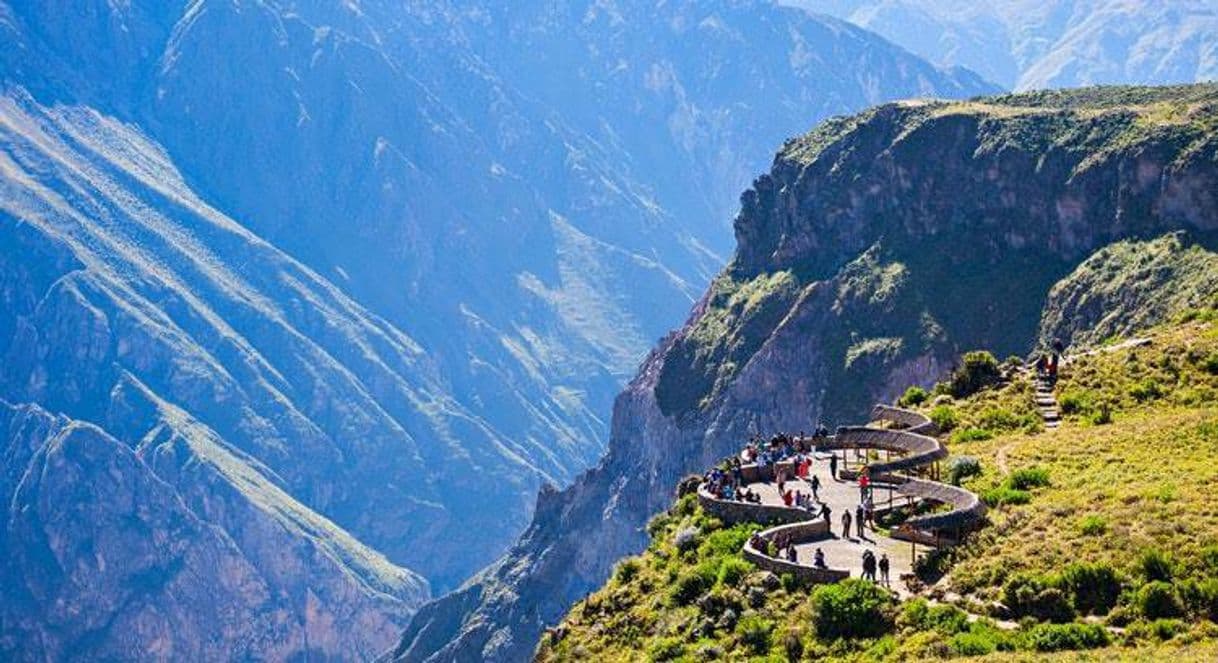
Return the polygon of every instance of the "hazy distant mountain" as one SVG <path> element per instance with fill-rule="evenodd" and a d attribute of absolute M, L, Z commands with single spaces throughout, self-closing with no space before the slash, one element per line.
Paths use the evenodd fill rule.
<path fill-rule="evenodd" d="M 56 491 L 28 492 L 19 475 L 57 436 L 7 437 L 4 494 L 57 510 L 92 509 L 99 518 L 14 529 L 27 512 L 9 512 L 2 552 L 18 560 L 13 577 L 42 577 L 65 593 L 105 582 L 155 603 L 151 587 L 184 595 L 225 580 L 185 567 L 176 539 L 192 540 L 262 578 L 253 594 L 215 594 L 218 603 L 247 601 L 248 611 L 217 616 L 184 597 L 180 620 L 160 629 L 122 631 L 135 603 L 88 594 L 87 636 L 49 628 L 71 618 L 52 613 L 56 594 L 31 584 L 0 631 L 42 634 L 46 653 L 84 636 L 99 657 L 166 635 L 172 654 L 194 657 L 228 646 L 255 656 L 375 650 L 428 591 L 449 588 L 501 553 L 527 523 L 541 482 L 567 483 L 602 452 L 611 400 L 656 337 L 679 323 L 726 253 L 737 193 L 785 137 L 825 116 L 899 96 L 969 96 L 991 88 L 968 71 L 943 71 L 854 26 L 761 2 L 569 2 L 536 7 L 477 2 L 16 2 L 0 3 L 2 98 L 0 102 L 0 396 L 18 412 L 80 431 L 102 456 L 80 459 L 80 489 L 59 503 Z M 147 572 L 104 561 L 129 554 L 139 539 L 93 537 L 136 508 L 131 526 L 161 547 L 147 554 Z M 139 499 L 116 503 L 101 474 L 123 487 L 147 484 L 160 501 L 144 513 Z M 33 532 L 65 527 L 82 543 L 45 551 Z M 258 621 L 269 613 L 289 645 L 275 650 Z M 56 561 L 30 576 L 20 559 Z M 198 537 L 164 523 L 196 522 Z"/>
<path fill-rule="evenodd" d="M 876 32 L 940 65 L 961 65 L 978 72 L 990 80 L 1014 89 L 1028 89 L 1114 83 L 1167 83 L 1218 80 L 1218 6 L 1207 0 L 780 0 L 788 4 L 844 18 Z"/>
<path fill-rule="evenodd" d="M 128 127 L 88 110 L 41 107 L 24 93 L 11 91 L 0 99 L 0 449 L 2 455 L 0 538 L 0 659 L 135 659 L 150 655 L 187 660 L 319 654 L 374 655 L 428 595 L 427 581 L 389 561 L 317 511 L 360 533 L 374 530 L 384 517 L 366 508 L 387 509 L 397 537 L 426 538 L 448 490 L 478 481 L 448 462 L 448 453 L 417 440 L 468 439 L 478 463 L 495 464 L 470 417 L 444 395 L 418 345 L 307 269 L 199 200 L 156 146 Z M 514 488 L 491 485 L 479 489 L 506 500 Z M 491 468 L 507 479 L 520 471 L 501 460 Z"/>

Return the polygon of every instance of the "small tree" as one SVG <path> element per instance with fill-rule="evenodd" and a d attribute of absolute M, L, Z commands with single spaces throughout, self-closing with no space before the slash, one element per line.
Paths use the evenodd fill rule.
<path fill-rule="evenodd" d="M 824 639 L 879 637 L 890 631 L 893 625 L 894 611 L 893 600 L 887 591 L 870 582 L 852 577 L 836 584 L 818 586 L 811 597 L 817 633 Z"/>
<path fill-rule="evenodd" d="M 999 364 L 995 357 L 988 351 L 975 351 L 967 353 L 963 356 L 961 366 L 954 371 L 949 382 L 950 393 L 957 398 L 966 397 L 998 382 L 1001 378 Z"/>

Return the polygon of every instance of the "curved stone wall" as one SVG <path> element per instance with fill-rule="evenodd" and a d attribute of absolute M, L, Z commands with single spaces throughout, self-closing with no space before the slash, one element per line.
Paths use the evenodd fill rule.
<path fill-rule="evenodd" d="M 876 405 L 872 411 L 872 420 L 889 422 L 898 428 L 881 428 L 865 426 L 840 427 L 834 437 L 818 439 L 805 438 L 822 450 L 864 449 L 884 451 L 901 454 L 899 458 L 869 465 L 872 481 L 893 484 L 897 495 L 947 504 L 953 508 L 947 512 L 926 514 L 909 518 L 892 536 L 937 544 L 952 541 L 941 536 L 944 530 L 962 531 L 980 523 L 986 512 L 985 506 L 975 494 L 962 488 L 928 480 L 904 476 L 897 473 L 927 466 L 949 456 L 939 439 L 929 436 L 935 429 L 933 422 L 920 413 L 884 405 Z M 804 509 L 779 505 L 750 503 L 716 498 L 700 484 L 697 497 L 703 510 L 730 525 L 742 522 L 755 522 L 773 526 L 758 535 L 769 540 L 785 533 L 795 544 L 825 538 L 829 531 L 828 523 Z M 744 557 L 759 568 L 779 574 L 788 573 L 805 582 L 836 582 L 849 577 L 850 571 L 817 567 L 768 556 L 748 542 L 743 549 Z M 746 484 L 773 480 L 778 469 L 793 473 L 793 463 L 783 462 L 776 465 L 741 465 L 742 478 Z"/>
<path fill-rule="evenodd" d="M 716 498 L 701 486 L 697 489 L 699 502 L 704 511 L 714 516 L 726 524 L 733 525 L 742 522 L 754 522 L 767 525 L 795 523 L 814 520 L 815 515 L 803 509 L 778 505 L 759 504 Z"/>
<path fill-rule="evenodd" d="M 758 550 L 749 543 L 746 543 L 742 555 L 757 567 L 780 575 L 788 573 L 805 582 L 822 583 L 837 582 L 850 576 L 849 571 L 837 569 L 823 568 L 788 561 L 783 559 L 772 557 Z M 823 538 L 828 534 L 828 524 L 821 518 L 772 528 L 761 533 L 761 537 L 768 538 L 776 537 L 784 534 L 789 535 L 794 543 L 802 543 Z"/>

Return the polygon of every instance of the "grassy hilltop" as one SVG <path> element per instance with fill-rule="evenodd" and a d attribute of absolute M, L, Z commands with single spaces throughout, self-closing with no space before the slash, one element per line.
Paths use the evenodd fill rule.
<path fill-rule="evenodd" d="M 1050 654 L 1056 659 L 1213 660 L 1218 656 L 1218 437 L 1218 310 L 1194 309 L 1144 334 L 1150 344 L 1133 346 L 1112 338 L 1107 349 L 1075 359 L 1064 370 L 1056 392 L 1065 419 L 1057 431 L 1045 431 L 1035 412 L 1032 383 L 1024 374 L 961 399 L 911 390 L 907 397 L 943 425 L 953 457 L 947 465 L 961 481 L 991 503 L 990 524 L 957 550 L 925 558 L 919 569 L 930 587 L 922 597 L 899 604 L 866 582 L 850 581 L 834 586 L 809 587 L 753 569 L 740 555 L 741 545 L 758 526 L 725 527 L 699 509 L 693 497 L 685 497 L 650 523 L 651 545 L 642 555 L 622 562 L 606 585 L 575 606 L 539 647 L 538 660 L 814 660 L 916 660 L 981 656 L 988 660 L 1017 660 Z"/>

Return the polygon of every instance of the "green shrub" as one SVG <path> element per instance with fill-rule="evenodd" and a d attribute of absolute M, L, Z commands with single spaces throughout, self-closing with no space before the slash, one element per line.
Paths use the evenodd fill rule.
<path fill-rule="evenodd" d="M 1218 624 L 1218 578 L 1213 577 L 1201 580 L 1191 580 L 1180 584 L 1179 592 L 1189 612 L 1199 619 L 1208 619 Z"/>
<path fill-rule="evenodd" d="M 736 632 L 740 639 L 741 643 L 755 654 L 764 654 L 768 652 L 771 645 L 772 633 L 775 627 L 774 622 L 756 614 L 749 614 L 739 620 L 736 626 Z"/>
<path fill-rule="evenodd" d="M 1130 625 L 1126 632 L 1127 639 L 1153 639 L 1159 641 L 1168 641 L 1187 630 L 1187 626 L 1183 621 L 1176 619 L 1158 619 L 1150 621 L 1140 621 Z"/>
<path fill-rule="evenodd" d="M 964 632 L 953 635 L 948 642 L 951 651 L 957 656 L 983 656 L 994 652 L 997 648 L 997 644 L 989 634 L 983 633 Z"/>
<path fill-rule="evenodd" d="M 670 591 L 670 600 L 675 605 L 682 606 L 692 604 L 696 599 L 713 586 L 717 576 L 715 572 L 707 573 L 703 564 L 697 567 L 680 572 Z"/>
<path fill-rule="evenodd" d="M 929 397 L 928 392 L 923 388 L 916 386 L 910 386 L 898 400 L 898 405 L 902 407 L 915 407 L 925 402 Z"/>
<path fill-rule="evenodd" d="M 1218 352 L 1213 352 L 1202 361 L 1201 366 L 1203 370 L 1212 375 L 1218 375 Z"/>
<path fill-rule="evenodd" d="M 1164 393 L 1162 387 L 1154 380 L 1150 378 L 1145 378 L 1132 385 L 1129 389 L 1130 396 L 1140 403 L 1160 398 Z"/>
<path fill-rule="evenodd" d="M 759 525 L 745 523 L 728 528 L 716 530 L 706 536 L 699 549 L 700 555 L 706 557 L 725 556 L 738 554 L 752 534 L 760 529 Z"/>
<path fill-rule="evenodd" d="M 987 407 L 980 415 L 978 419 L 979 428 L 995 430 L 1013 430 L 1021 428 L 1027 423 L 1025 418 L 1010 411 L 1004 408 L 994 407 Z"/>
<path fill-rule="evenodd" d="M 1028 491 L 1013 489 L 1005 485 L 981 492 L 981 499 L 989 506 L 995 508 L 1006 505 L 1020 505 L 1029 503 L 1031 499 L 1031 495 Z"/>
<path fill-rule="evenodd" d="M 1060 585 L 1071 595 L 1073 607 L 1081 614 L 1105 615 L 1116 605 L 1122 589 L 1122 584 L 1116 571 L 1109 564 L 1076 562 L 1066 566 L 1060 574 Z"/>
<path fill-rule="evenodd" d="M 622 584 L 628 583 L 637 576 L 642 567 L 641 562 L 635 558 L 629 558 L 619 563 L 614 573 L 614 577 L 617 583 Z"/>
<path fill-rule="evenodd" d="M 1207 545 L 1200 550 L 1198 558 L 1203 571 L 1213 575 L 1218 576 L 1218 545 Z"/>
<path fill-rule="evenodd" d="M 899 628 L 920 631 L 934 630 L 948 636 L 967 631 L 969 626 L 966 613 L 955 606 L 943 604 L 937 605 L 931 605 L 924 599 L 918 598 L 909 601 L 902 605 L 896 620 L 896 624 Z"/>
<path fill-rule="evenodd" d="M 1171 556 L 1157 549 L 1152 548 L 1143 551 L 1138 562 L 1138 568 L 1144 578 L 1149 582 L 1157 581 L 1170 582 L 1174 574 L 1175 562 Z"/>
<path fill-rule="evenodd" d="M 1168 582 L 1157 580 L 1143 585 L 1137 592 L 1136 600 L 1138 608 L 1145 617 L 1149 619 L 1171 618 L 1183 616 L 1184 610 L 1181 600 L 1174 587 Z"/>
<path fill-rule="evenodd" d="M 751 563 L 742 559 L 734 557 L 730 557 L 723 560 L 719 567 L 718 578 L 719 583 L 726 586 L 735 586 L 746 576 L 753 571 L 754 567 Z"/>
<path fill-rule="evenodd" d="M 994 434 L 992 431 L 986 428 L 971 428 L 960 429 L 956 431 L 951 435 L 950 442 L 956 444 L 988 440 L 993 438 Z"/>
<path fill-rule="evenodd" d="M 1030 647 L 1040 652 L 1093 649 L 1107 646 L 1111 641 L 1109 634 L 1101 625 L 1092 624 L 1067 623 L 1069 624 L 1040 624 L 1031 628 L 1027 634 Z"/>
<path fill-rule="evenodd" d="M 818 635 L 827 640 L 842 638 L 868 638 L 879 637 L 890 631 L 893 623 L 893 599 L 888 592 L 872 583 L 855 578 L 851 578 L 835 584 L 818 586 L 813 592 L 811 600 Z"/>
<path fill-rule="evenodd" d="M 1075 389 L 1071 389 L 1062 393 L 1058 398 L 1058 405 L 1062 414 L 1079 414 L 1088 411 L 1092 408 L 1094 401 L 1094 395 L 1084 390 Z"/>
<path fill-rule="evenodd" d="M 973 351 L 965 354 L 962 359 L 962 363 L 952 374 L 949 380 L 949 391 L 955 398 L 964 398 L 999 382 L 1001 375 L 998 362 L 992 354 L 986 351 Z"/>
<path fill-rule="evenodd" d="M 649 645 L 647 649 L 649 660 L 654 661 L 665 661 L 677 659 L 685 654 L 685 646 L 681 639 L 676 637 L 669 637 L 655 640 Z"/>
<path fill-rule="evenodd" d="M 981 472 L 981 465 L 978 459 L 972 456 L 965 455 L 952 458 L 948 465 L 948 477 L 950 482 L 955 485 L 959 485 L 964 479 L 979 475 Z"/>
<path fill-rule="evenodd" d="M 1006 485 L 1012 489 L 1025 491 L 1034 488 L 1048 486 L 1050 482 L 1047 470 L 1037 467 L 1031 468 L 1022 468 L 1014 471 L 1006 478 Z"/>
<path fill-rule="evenodd" d="M 1107 521 L 1103 516 L 1096 514 L 1091 514 L 1082 518 L 1079 522 L 1079 530 L 1085 536 L 1101 536 L 1107 532 Z"/>
<path fill-rule="evenodd" d="M 1060 581 L 1056 578 L 1025 573 L 1020 573 L 1008 579 L 1003 588 L 1003 601 L 1016 617 L 1032 617 L 1038 620 L 1057 622 L 1067 622 L 1073 620 L 1076 616 L 1070 597 L 1057 585 Z"/>
<path fill-rule="evenodd" d="M 947 433 L 954 429 L 959 423 L 959 418 L 956 410 L 947 404 L 935 406 L 929 413 L 929 417 L 936 427 L 942 432 Z"/>

